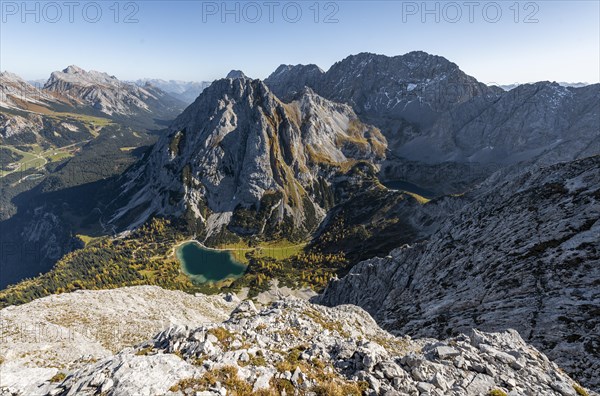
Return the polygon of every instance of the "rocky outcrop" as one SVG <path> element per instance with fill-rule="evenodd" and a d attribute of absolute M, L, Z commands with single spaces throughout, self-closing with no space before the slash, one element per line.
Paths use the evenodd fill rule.
<path fill-rule="evenodd" d="M 65 378 L 54 383 L 46 383 L 39 394 L 59 395 L 184 395 L 264 394 L 333 395 L 337 394 L 368 395 L 485 395 L 494 390 L 511 396 L 523 394 L 577 396 L 578 385 L 542 354 L 524 342 L 517 332 L 510 330 L 498 333 L 469 332 L 446 340 L 399 338 L 382 331 L 365 311 L 352 305 L 329 308 L 317 306 L 301 300 L 288 299 L 275 302 L 259 311 L 250 300 L 242 302 L 225 322 L 188 327 L 171 327 L 161 332 L 149 341 L 65 374 Z M 5 389 L 4 394 L 20 395 L 18 388 Z"/>
<path fill-rule="evenodd" d="M 600 360 L 598 354 L 600 324 L 597 313 L 600 296 L 596 291 L 600 278 L 600 189 L 600 156 L 525 172 L 519 176 L 506 179 L 501 173 L 466 196 L 473 201 L 444 221 L 438 231 L 426 242 L 392 251 L 389 257 L 366 260 L 353 268 L 347 276 L 330 284 L 318 301 L 327 305 L 356 304 L 366 309 L 387 329 L 399 334 L 440 337 L 475 328 L 487 331 L 502 331 L 512 327 L 577 379 L 593 388 L 598 388 Z"/>
<path fill-rule="evenodd" d="M 15 74 L 8 72 L 2 72 L 0 75 L 0 137 L 4 143 L 20 142 L 24 141 L 35 142 L 36 137 L 44 127 L 44 118 L 41 114 L 37 114 L 36 110 L 46 108 L 43 106 L 51 106 L 57 103 L 56 99 L 51 95 L 33 86 Z"/>
<path fill-rule="evenodd" d="M 275 235 L 283 232 L 288 237 L 303 236 L 315 229 L 325 214 L 324 195 L 330 190 L 334 175 L 346 172 L 361 161 L 377 166 L 385 156 L 386 141 L 376 128 L 361 123 L 350 107 L 325 100 L 307 89 L 298 100 L 286 105 L 278 100 L 261 81 L 239 78 L 216 81 L 176 120 L 145 160 L 123 178 L 123 192 L 116 202 L 121 204 L 111 221 L 133 229 L 152 215 L 171 216 L 186 215 L 198 222 L 205 236 L 219 233 L 224 226 L 241 235 Z"/>
<path fill-rule="evenodd" d="M 35 136 L 39 130 L 43 128 L 43 117 L 36 114 L 23 114 L 22 116 L 18 115 L 6 114 L 0 113 L 0 136 L 5 139 L 13 139 L 28 134 Z"/>
<path fill-rule="evenodd" d="M 221 322 L 227 318 L 238 303 L 228 302 L 221 297 L 194 296 L 178 291 L 170 291 L 151 286 L 139 286 L 114 290 L 96 291 L 82 291 L 45 297 L 24 305 L 7 307 L 0 312 L 0 388 L 18 388 L 22 395 L 30 396 L 41 392 L 48 380 L 58 373 L 67 370 L 75 370 L 95 361 L 109 357 L 126 347 L 146 340 L 168 326 L 197 326 L 203 323 Z"/>

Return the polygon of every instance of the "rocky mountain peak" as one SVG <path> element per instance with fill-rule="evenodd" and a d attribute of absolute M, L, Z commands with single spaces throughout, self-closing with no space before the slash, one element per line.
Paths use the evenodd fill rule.
<path fill-rule="evenodd" d="M 441 57 L 428 54 L 424 52 L 412 52 L 404 55 L 391 57 L 369 53 L 362 53 L 350 56 L 336 63 L 325 73 L 313 66 L 281 66 L 266 81 L 276 95 L 285 101 L 292 101 L 304 86 L 309 86 L 322 96 L 332 101 L 349 104 L 365 120 L 381 128 L 390 139 L 398 128 L 428 128 L 443 113 L 478 96 L 491 97 L 497 94 L 496 90 L 488 87 L 462 72 L 457 65 Z"/>
<path fill-rule="evenodd" d="M 233 232 L 257 234 L 282 232 L 282 227 L 305 235 L 314 229 L 323 217 L 325 203 L 319 201 L 314 189 L 315 182 L 330 186 L 336 173 L 361 160 L 369 160 L 376 164 L 384 158 L 386 142 L 377 129 L 362 123 L 349 106 L 333 103 L 308 90 L 299 100 L 286 104 L 281 102 L 262 81 L 246 79 L 222 79 L 215 82 L 179 117 L 155 147 L 147 162 L 129 174 L 124 185 L 124 193 L 128 198 L 128 203 L 117 211 L 113 220 L 128 227 L 135 227 L 151 215 L 179 215 L 188 211 L 197 219 L 207 237 L 227 224 Z M 132 220 L 128 214 L 136 211 L 143 214 Z"/>
<path fill-rule="evenodd" d="M 231 79 L 236 79 L 240 78 L 244 79 L 249 78 L 240 70 L 232 70 L 227 74 L 226 78 Z"/>
<path fill-rule="evenodd" d="M 542 165 L 583 158 L 600 152 L 597 135 L 600 106 L 599 84 L 576 88 L 548 82 L 521 85 L 509 92 L 480 83 L 447 59 L 420 51 L 415 51 L 392 57 L 369 53 L 352 55 L 336 63 L 325 73 L 306 66 L 281 66 L 265 81 L 276 96 L 286 102 L 295 101 L 306 85 L 328 100 L 349 104 L 362 120 L 379 128 L 388 141 L 389 155 L 383 171 L 390 177 L 407 178 L 407 167 L 412 182 L 417 184 L 440 185 L 440 189 L 447 189 L 449 182 L 432 176 L 428 168 L 444 166 L 476 168 L 474 177 L 481 181 L 499 167 L 524 162 Z M 464 172 L 457 170 L 455 179 L 463 178 Z M 414 164 L 423 168 L 424 172 L 414 172 Z"/>
<path fill-rule="evenodd" d="M 71 65 L 61 71 L 64 73 L 69 74 L 82 74 L 86 73 L 85 70 L 75 65 Z"/>
<path fill-rule="evenodd" d="M 406 63 L 418 61 L 422 64 L 425 63 L 436 63 L 452 68 L 459 68 L 459 66 L 442 56 L 432 54 L 422 51 L 412 51 L 398 57 L 403 59 Z"/>
<path fill-rule="evenodd" d="M 0 72 L 0 84 L 9 84 L 9 83 L 13 84 L 17 83 L 20 84 L 24 84 L 31 85 L 19 76 L 17 74 L 6 71 L 3 72 Z"/>
<path fill-rule="evenodd" d="M 391 57 L 372 53 L 360 53 L 356 55 L 352 55 L 334 64 L 330 70 L 335 71 L 340 71 L 353 72 L 355 76 L 360 77 L 364 72 L 396 77 L 397 78 L 419 76 L 419 78 L 428 78 L 433 79 L 442 73 L 450 73 L 460 69 L 457 65 L 440 56 L 432 55 L 422 51 L 414 51 L 406 54 Z"/>
<path fill-rule="evenodd" d="M 107 73 L 95 71 L 87 71 L 77 66 L 71 65 L 61 71 L 57 71 L 53 72 L 43 89 L 60 92 L 62 90 L 67 90 L 75 86 L 79 86 L 84 87 L 98 85 L 113 87 L 117 87 L 125 85 L 125 83 L 120 82 L 116 77 L 108 75 Z"/>
<path fill-rule="evenodd" d="M 260 80 L 254 80 L 247 78 L 225 78 L 215 81 L 206 88 L 193 104 L 188 107 L 174 122 L 174 126 L 186 122 L 193 118 L 200 119 L 208 115 L 205 111 L 216 103 L 223 103 L 226 101 L 239 106 L 247 106 L 252 109 L 259 107 L 265 106 L 270 109 L 278 102 L 277 98 L 273 95 L 268 87 Z"/>
<path fill-rule="evenodd" d="M 265 81 L 267 84 L 279 98 L 285 101 L 290 101 L 296 98 L 299 92 L 302 92 L 305 87 L 311 87 L 315 89 L 319 86 L 322 77 L 325 72 L 313 63 L 308 65 L 280 65 Z"/>
<path fill-rule="evenodd" d="M 321 68 L 314 64 L 310 64 L 304 65 L 300 64 L 296 65 L 291 65 L 281 64 L 269 77 L 269 79 L 275 78 L 283 74 L 290 73 L 294 73 L 299 75 L 302 74 L 314 73 L 321 74 L 325 72 Z"/>

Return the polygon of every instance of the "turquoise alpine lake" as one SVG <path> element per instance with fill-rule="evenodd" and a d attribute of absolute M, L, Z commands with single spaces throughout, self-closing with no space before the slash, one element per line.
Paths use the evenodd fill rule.
<path fill-rule="evenodd" d="M 224 250 L 218 250 L 207 248 L 194 241 L 190 241 L 179 245 L 176 249 L 176 255 L 182 266 L 183 271 L 196 283 L 212 283 L 221 281 L 227 279 L 235 279 L 241 277 L 246 270 L 246 266 L 234 260 L 233 256 L 230 251 Z"/>

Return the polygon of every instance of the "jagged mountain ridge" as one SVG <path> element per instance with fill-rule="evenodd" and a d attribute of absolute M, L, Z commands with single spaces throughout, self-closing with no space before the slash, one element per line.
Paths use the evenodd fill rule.
<path fill-rule="evenodd" d="M 570 87 L 579 88 L 587 86 L 592 85 L 592 84 L 585 82 L 558 82 L 558 84 L 564 87 Z M 506 91 L 509 91 L 521 85 L 525 84 L 527 83 L 515 83 L 511 84 L 501 85 L 494 84 Z"/>
<path fill-rule="evenodd" d="M 447 219 L 428 241 L 411 247 L 394 250 L 389 257 L 364 261 L 353 268 L 347 276 L 330 284 L 319 301 L 328 305 L 355 304 L 367 309 L 387 330 L 417 336 L 442 336 L 474 327 L 487 331 L 498 331 L 514 327 L 526 340 L 539 348 L 577 379 L 593 388 L 598 388 L 598 348 L 600 341 L 597 336 L 600 324 L 596 312 L 600 299 L 597 289 L 600 279 L 599 265 L 600 215 L 600 156 L 574 162 L 528 171 L 515 178 L 495 177 L 470 194 L 472 202 Z"/>
<path fill-rule="evenodd" d="M 292 99 L 297 91 L 296 81 L 304 82 L 322 96 L 338 102 L 350 104 L 360 116 L 373 117 L 380 122 L 389 118 L 403 119 L 410 123 L 423 127 L 431 125 L 439 114 L 481 95 L 492 102 L 501 90 L 495 87 L 489 87 L 462 72 L 458 66 L 442 57 L 430 55 L 424 52 L 416 51 L 400 56 L 391 57 L 367 53 L 350 56 L 334 64 L 326 73 L 314 65 L 281 66 L 265 80 L 266 84 L 273 87 L 274 93 L 284 100 Z"/>
<path fill-rule="evenodd" d="M 282 65 L 265 80 L 265 84 L 275 86 L 274 92 L 284 100 L 291 99 L 297 92 L 294 88 L 294 84 L 288 84 L 290 77 L 305 78 L 308 83 L 316 87 L 315 91 L 323 91 L 325 96 L 335 96 L 341 101 L 348 102 L 363 111 L 374 110 L 376 105 L 389 111 L 397 111 L 399 106 L 394 99 L 405 100 L 408 92 L 413 92 L 413 98 L 430 99 L 437 99 L 438 103 L 430 102 L 431 108 L 436 111 L 445 110 L 474 96 L 499 92 L 497 88 L 487 86 L 462 72 L 457 65 L 440 56 L 431 55 L 421 51 L 414 51 L 404 55 L 391 57 L 369 53 L 362 53 L 350 56 L 336 63 L 326 72 L 315 65 Z M 446 92 L 436 92 L 439 82 L 455 85 L 462 90 L 446 90 Z M 374 98 L 386 93 L 394 96 L 389 98 L 393 103 Z M 463 89 L 470 86 L 470 90 Z"/>
<path fill-rule="evenodd" d="M 199 221 L 209 234 L 218 232 L 224 224 L 240 234 L 262 234 L 268 226 L 277 228 L 283 222 L 290 233 L 297 232 L 304 235 L 314 229 L 325 215 L 326 204 L 316 196 L 326 194 L 333 176 L 343 168 L 350 168 L 361 160 L 375 165 L 384 159 L 386 142 L 377 129 L 361 123 L 349 106 L 333 103 L 318 96 L 309 89 L 296 101 L 286 104 L 277 99 L 262 81 L 243 78 L 217 80 L 175 121 L 144 162 L 125 176 L 121 202 L 125 201 L 126 205 L 117 210 L 111 221 L 124 223 L 130 229 L 140 224 L 152 215 L 181 216 L 187 213 Z M 261 219 L 257 222 L 253 219 L 260 210 Z M 131 213 L 138 213 L 133 219 Z"/>
<path fill-rule="evenodd" d="M 383 177 L 389 179 L 404 179 L 440 192 L 461 192 L 481 181 L 498 169 L 511 164 L 526 166 L 533 164 L 547 165 L 559 161 L 569 161 L 600 153 L 600 146 L 597 132 L 600 128 L 600 83 L 579 88 L 565 87 L 549 82 L 522 85 L 508 92 L 494 86 L 487 86 L 462 72 L 457 65 L 441 57 L 421 52 L 412 52 L 401 56 L 391 57 L 366 53 L 351 56 L 335 64 L 325 73 L 314 65 L 281 66 L 265 81 L 282 100 L 291 100 L 304 85 L 311 87 L 316 93 L 330 100 L 351 105 L 362 120 L 378 127 L 388 141 L 389 155 L 382 169 Z"/>

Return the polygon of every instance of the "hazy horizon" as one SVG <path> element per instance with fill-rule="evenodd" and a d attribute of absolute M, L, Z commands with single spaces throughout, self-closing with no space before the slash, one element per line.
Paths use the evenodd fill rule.
<path fill-rule="evenodd" d="M 222 75 L 212 79 L 207 78 L 203 79 L 187 80 L 167 77 L 145 76 L 130 78 L 122 78 L 107 70 L 99 70 L 92 68 L 81 67 L 87 71 L 92 71 L 103 72 L 116 77 L 121 81 L 134 82 L 141 80 L 162 80 L 168 82 L 195 83 L 210 82 L 223 78 L 232 70 L 240 70 L 251 78 L 257 78 L 262 80 L 266 79 L 268 75 L 260 77 L 249 75 L 242 68 L 223 70 Z M 600 82 L 578 81 L 537 80 L 527 81 L 520 81 L 501 83 L 493 81 L 483 81 L 472 75 L 474 77 L 479 81 L 488 85 L 494 85 L 504 87 L 515 85 L 529 84 L 544 81 L 549 81 L 561 84 L 581 84 L 590 85 L 597 84 Z M 33 78 L 29 78 L 13 70 L 6 70 L 0 69 L 3 72 L 9 72 L 15 74 L 29 82 L 43 82 L 47 81 L 53 71 L 61 71 L 72 65 L 80 67 L 82 66 L 78 64 L 73 64 L 69 65 L 66 65 L 62 68 L 48 72 L 46 77 Z M 316 65 L 326 72 L 329 68 L 324 68 L 320 65 Z M 400 56 L 405 54 L 392 55 L 382 54 L 377 55 L 394 56 Z M 463 67 L 459 64 L 457 65 L 464 71 Z M 356 54 L 350 54 L 347 56 L 358 55 Z M 438 54 L 429 54 L 433 56 Z M 276 71 L 274 68 L 272 72 Z"/>

